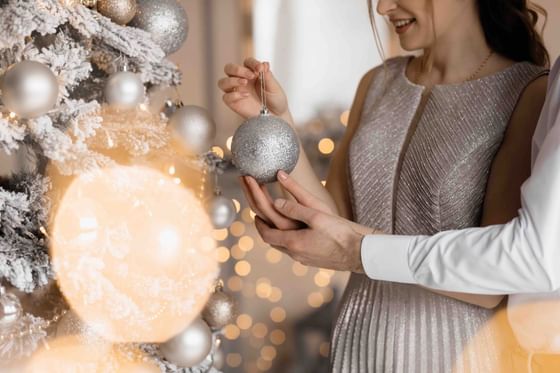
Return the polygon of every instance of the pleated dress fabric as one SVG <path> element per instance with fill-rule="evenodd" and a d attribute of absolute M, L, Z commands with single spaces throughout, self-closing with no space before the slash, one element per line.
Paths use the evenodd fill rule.
<path fill-rule="evenodd" d="M 404 73 L 410 57 L 398 57 L 377 68 L 365 101 L 359 126 L 350 145 L 349 164 L 349 181 L 355 221 L 366 226 L 401 235 L 431 235 L 444 230 L 479 226 L 487 181 L 492 161 L 501 144 L 510 118 L 522 92 L 529 83 L 545 73 L 544 69 L 528 63 L 517 63 L 505 70 L 490 76 L 460 84 L 435 86 L 430 90 L 410 82 Z M 497 331 L 489 322 L 496 312 L 430 292 L 418 286 L 371 280 L 364 275 L 352 274 L 340 305 L 331 343 L 331 372 L 416 373 L 473 373 L 500 372 L 499 364 L 503 348 Z"/>

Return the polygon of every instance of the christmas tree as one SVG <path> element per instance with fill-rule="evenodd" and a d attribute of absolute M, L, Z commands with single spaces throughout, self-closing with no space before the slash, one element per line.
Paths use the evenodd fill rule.
<path fill-rule="evenodd" d="M 164 108 L 154 110 L 149 99 L 151 90 L 180 84 L 182 74 L 165 56 L 179 49 L 188 34 L 188 18 L 176 0 L 0 0 L 0 151 L 3 163 L 0 184 L 0 367 L 2 371 L 56 372 L 63 371 L 129 372 L 144 371 L 183 372 L 216 372 L 212 363 L 219 344 L 220 329 L 233 319 L 233 301 L 217 287 L 210 293 L 218 272 L 209 230 L 230 225 L 236 210 L 229 198 L 218 197 L 209 205 L 210 217 L 202 207 L 208 171 L 217 175 L 226 163 L 208 151 L 216 128 L 205 109 L 183 105 L 178 97 L 167 102 Z"/>

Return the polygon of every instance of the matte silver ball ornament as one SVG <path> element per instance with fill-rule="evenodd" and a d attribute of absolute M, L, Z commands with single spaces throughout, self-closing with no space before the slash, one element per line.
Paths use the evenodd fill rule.
<path fill-rule="evenodd" d="M 227 198 L 223 196 L 215 196 L 209 203 L 208 208 L 211 221 L 215 229 L 219 229 L 228 228 L 234 221 L 236 217 L 237 213 L 235 205 L 232 199 Z"/>
<path fill-rule="evenodd" d="M 169 123 L 174 135 L 188 151 L 198 154 L 208 151 L 216 134 L 216 125 L 212 118 L 206 109 L 193 105 L 189 105 L 178 108 L 171 116 Z"/>
<path fill-rule="evenodd" d="M 131 21 L 136 14 L 137 10 L 137 4 L 136 0 L 97 0 L 97 9 L 99 13 L 109 18 L 114 22 L 121 25 L 125 25 Z"/>
<path fill-rule="evenodd" d="M 151 34 L 152 38 L 162 49 L 166 54 L 170 54 L 178 50 L 185 41 L 188 35 L 189 25 L 187 15 L 184 9 L 177 0 L 137 0 L 138 8 L 136 15 L 129 25 L 142 29 Z"/>
<path fill-rule="evenodd" d="M 0 286 L 0 329 L 10 326 L 18 320 L 19 320 L 23 313 L 21 304 L 19 300 L 15 294 L 7 293 L 4 288 Z"/>
<path fill-rule="evenodd" d="M 145 101 L 145 88 L 138 74 L 128 71 L 121 71 L 113 74 L 107 80 L 104 91 L 106 102 L 113 106 L 120 109 L 131 109 Z"/>
<path fill-rule="evenodd" d="M 1 82 L 2 100 L 5 106 L 11 111 L 23 118 L 32 118 L 40 116 L 46 113 L 54 107 L 58 99 L 59 89 L 57 78 L 54 74 L 48 67 L 41 63 L 33 61 L 22 61 L 11 66 L 6 72 Z"/>
<path fill-rule="evenodd" d="M 160 350 L 165 359 L 172 363 L 185 368 L 196 366 L 203 362 L 212 350 L 213 342 L 213 338 L 212 333 L 208 325 L 202 319 L 197 318 L 183 331 L 168 341 L 160 345 Z"/>
<path fill-rule="evenodd" d="M 235 301 L 232 296 L 219 289 L 212 294 L 205 307 L 202 313 L 202 317 L 212 329 L 216 330 L 221 329 L 232 322 L 237 313 Z"/>
<path fill-rule="evenodd" d="M 289 173 L 296 167 L 300 151 L 298 137 L 290 125 L 279 117 L 266 114 L 262 114 L 246 121 L 239 127 L 233 136 L 231 150 L 233 163 L 243 175 L 249 175 L 255 178 L 259 184 L 274 182 L 278 171 L 282 170 Z"/>

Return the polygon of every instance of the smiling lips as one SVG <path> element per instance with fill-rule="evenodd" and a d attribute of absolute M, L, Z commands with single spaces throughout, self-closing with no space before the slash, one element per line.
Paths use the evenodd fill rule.
<path fill-rule="evenodd" d="M 397 33 L 400 34 L 405 33 L 411 26 L 416 20 L 413 18 L 409 19 L 403 19 L 393 20 L 391 21 L 394 25 Z"/>

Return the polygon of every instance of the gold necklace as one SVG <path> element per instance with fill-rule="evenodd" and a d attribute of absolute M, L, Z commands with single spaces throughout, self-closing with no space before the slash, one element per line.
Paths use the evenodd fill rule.
<path fill-rule="evenodd" d="M 492 56 L 493 56 L 494 52 L 494 51 L 491 50 L 487 57 L 484 60 L 480 65 L 476 71 L 467 79 L 464 81 L 469 81 L 474 80 L 477 76 L 486 66 Z"/>

